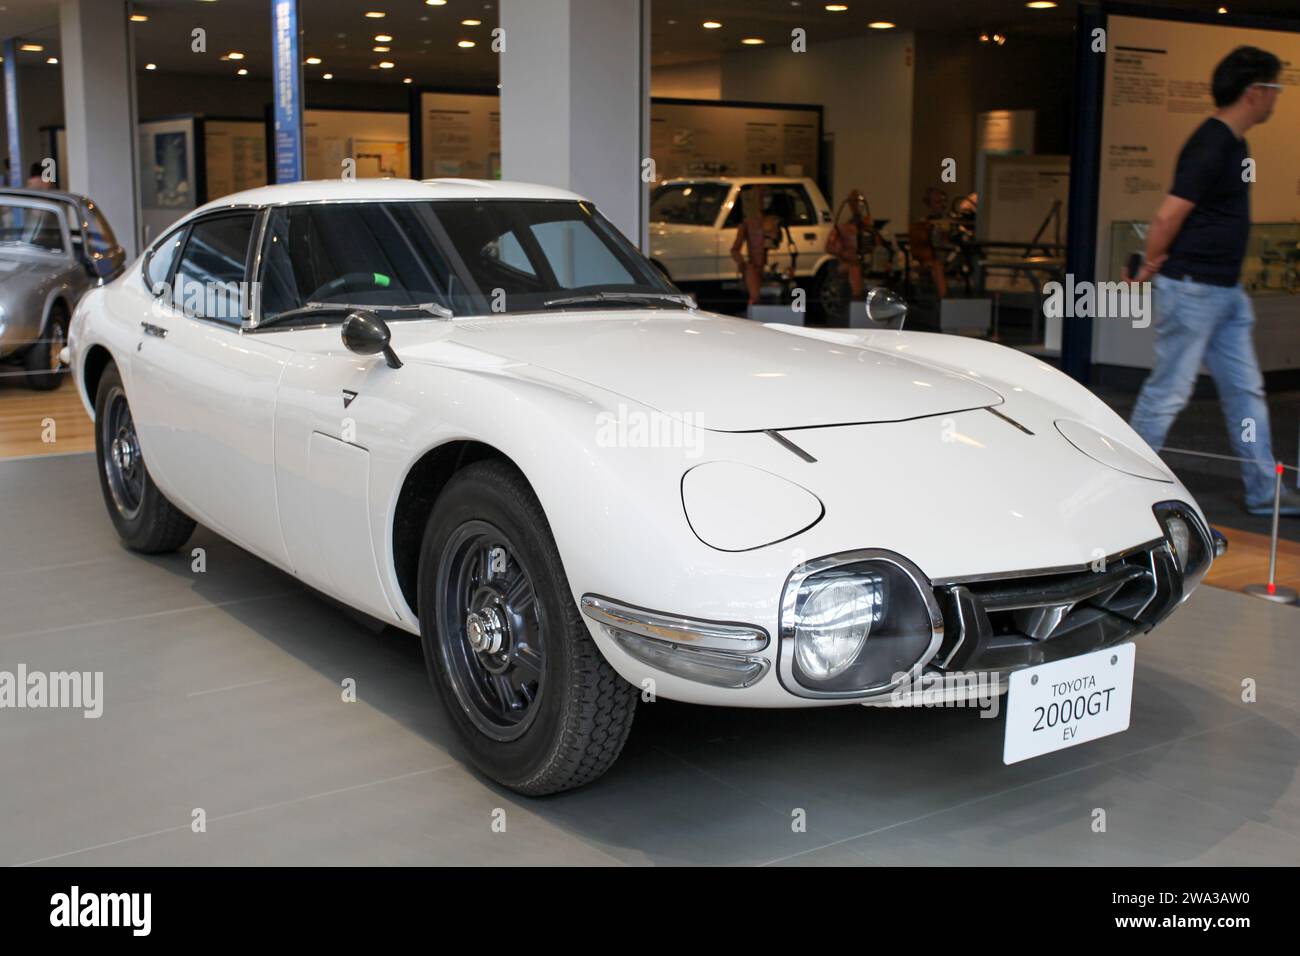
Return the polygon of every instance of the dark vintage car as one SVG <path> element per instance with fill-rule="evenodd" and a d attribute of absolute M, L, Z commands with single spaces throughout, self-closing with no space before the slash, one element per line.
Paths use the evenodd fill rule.
<path fill-rule="evenodd" d="M 11 188 L 0 190 L 0 360 L 20 363 L 30 387 L 48 390 L 58 386 L 62 372 L 61 352 L 66 343 L 69 319 L 81 295 L 96 284 L 114 278 L 123 270 L 125 253 L 99 207 L 86 196 L 60 191 Z"/>

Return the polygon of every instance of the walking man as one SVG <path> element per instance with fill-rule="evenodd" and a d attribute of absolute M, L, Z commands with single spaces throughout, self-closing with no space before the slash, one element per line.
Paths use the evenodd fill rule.
<path fill-rule="evenodd" d="M 1155 280 L 1155 365 L 1139 394 L 1130 425 L 1154 450 L 1162 448 L 1172 423 L 1188 402 L 1203 361 L 1216 383 L 1235 455 L 1241 457 L 1246 509 L 1253 514 L 1271 514 L 1275 487 L 1268 409 L 1252 334 L 1254 319 L 1253 305 L 1239 281 L 1250 228 L 1248 147 L 1243 135 L 1252 127 L 1269 119 L 1281 91 L 1279 59 L 1272 53 L 1247 45 L 1234 50 L 1216 66 L 1211 83 L 1216 112 L 1196 129 L 1179 154 L 1172 187 L 1157 210 L 1148 233 L 1144 263 L 1133 280 Z M 1281 514 L 1300 517 L 1300 494 L 1283 490 Z"/>

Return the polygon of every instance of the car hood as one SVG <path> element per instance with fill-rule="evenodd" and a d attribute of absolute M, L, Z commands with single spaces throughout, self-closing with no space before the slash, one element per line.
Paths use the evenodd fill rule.
<path fill-rule="evenodd" d="M 737 432 L 907 420 L 1000 404 L 1003 398 L 995 390 L 947 369 L 854 342 L 813 337 L 798 327 L 770 325 L 704 313 L 612 310 L 493 318 L 457 323 L 455 338 L 464 344 L 508 359 L 541 367 L 631 399 L 697 426 L 718 431 Z"/>

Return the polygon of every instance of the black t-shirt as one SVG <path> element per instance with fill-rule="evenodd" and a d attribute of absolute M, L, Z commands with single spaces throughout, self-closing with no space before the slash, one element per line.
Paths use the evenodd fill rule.
<path fill-rule="evenodd" d="M 1169 257 L 1160 272 L 1174 278 L 1189 276 L 1196 281 L 1229 286 L 1237 284 L 1247 246 L 1250 222 L 1249 191 L 1243 163 L 1249 156 L 1246 140 L 1238 138 L 1224 122 L 1211 116 L 1195 131 L 1180 153 L 1170 194 L 1196 204 L 1170 247 Z"/>

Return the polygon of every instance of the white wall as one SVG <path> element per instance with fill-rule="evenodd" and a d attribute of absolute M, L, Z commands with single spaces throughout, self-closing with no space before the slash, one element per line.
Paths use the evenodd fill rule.
<path fill-rule="evenodd" d="M 810 43 L 807 53 L 795 53 L 780 45 L 725 54 L 722 59 L 722 95 L 724 99 L 792 103 L 821 103 L 824 107 L 824 130 L 835 135 L 832 156 L 833 196 L 826 197 L 834 209 L 851 188 L 859 188 L 868 197 L 875 218 L 889 218 L 896 233 L 905 231 L 908 213 L 913 101 L 913 35 L 908 31 L 882 31 L 871 35 L 821 43 Z"/>

